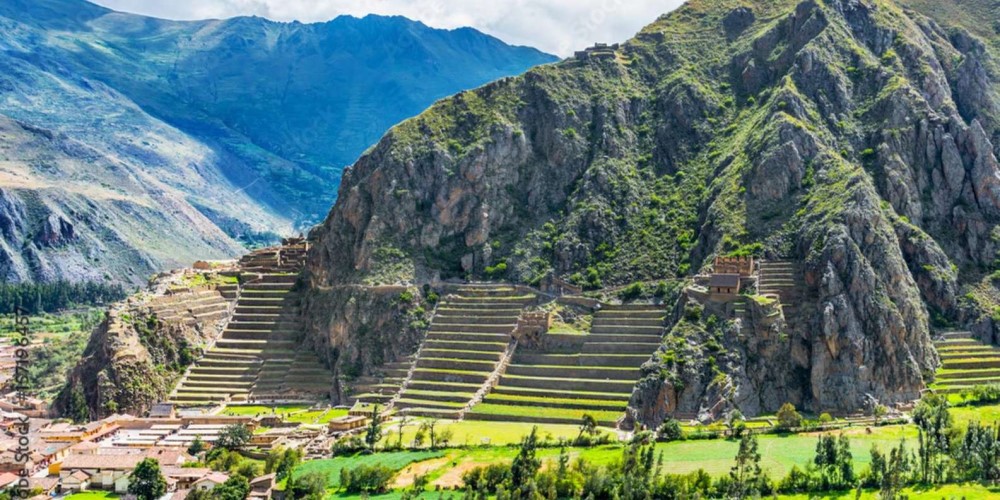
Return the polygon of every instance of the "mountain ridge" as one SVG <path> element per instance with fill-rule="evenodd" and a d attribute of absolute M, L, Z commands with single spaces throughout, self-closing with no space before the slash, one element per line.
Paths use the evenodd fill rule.
<path fill-rule="evenodd" d="M 345 173 L 335 208 L 312 234 L 309 274 L 313 288 L 359 283 L 431 283 L 451 279 L 490 279 L 535 284 L 552 274 L 590 289 L 661 280 L 691 281 L 698 272 L 711 272 L 712 256 L 747 255 L 793 262 L 804 287 L 795 304 L 802 321 L 728 318 L 709 325 L 693 295 L 682 295 L 663 347 L 651 359 L 633 398 L 633 418 L 654 428 L 665 415 L 664 406 L 686 415 L 707 408 L 737 408 L 749 415 L 776 411 L 785 401 L 813 411 L 854 412 L 878 404 L 904 404 L 919 397 L 940 362 L 931 342 L 934 327 L 983 325 L 983 338 L 994 337 L 995 286 L 987 276 L 995 270 L 999 200 L 996 58 L 987 43 L 957 25 L 943 26 L 900 2 L 884 0 L 791 1 L 694 0 L 648 26 L 609 56 L 585 55 L 441 100 L 424 113 L 397 126 Z M 358 325 L 330 325 L 321 319 L 313 328 L 314 345 L 328 346 L 327 361 L 351 366 L 367 358 L 340 359 L 339 352 L 368 341 L 335 334 Z"/>
<path fill-rule="evenodd" d="M 329 208 L 342 166 L 348 164 L 393 123 L 444 96 L 553 59 L 533 49 L 509 47 L 493 37 L 473 32 L 448 32 L 397 19 L 343 19 L 333 24 L 285 24 L 247 17 L 224 21 L 176 22 L 115 12 L 83 1 L 46 0 L 42 2 L 5 2 L 0 8 L 0 67 L 0 114 L 45 133 L 86 144 L 129 175 L 152 175 L 194 219 L 177 220 L 169 214 L 155 225 L 165 232 L 206 236 L 168 242 L 161 248 L 151 247 L 150 239 L 128 224 L 117 224 L 111 246 L 100 244 L 101 238 L 67 241 L 62 249 L 21 249 L 51 213 L 79 226 L 74 215 L 51 205 L 60 203 L 53 196 L 30 217 L 8 216 L 23 221 L 19 230 L 6 235 L 0 275 L 10 280 L 107 277 L 140 283 L 155 271 L 189 264 L 195 259 L 235 257 L 242 243 L 254 244 L 303 229 Z M 68 253 L 95 253 L 98 246 L 105 255 L 95 272 L 81 274 L 76 266 L 60 266 Z M 32 176 L 40 183 L 59 174 L 58 166 L 20 165 L 8 175 Z M 135 251 L 146 255 L 142 264 L 121 265 L 119 256 Z M 32 196 L 22 183 L 3 187 L 15 198 Z M 92 171 L 90 181 L 115 186 L 115 178 Z M 178 228 L 193 222 L 200 229 L 194 233 Z M 90 220 L 105 219 L 96 211 Z M 17 163 L 16 154 L 4 159 Z"/>

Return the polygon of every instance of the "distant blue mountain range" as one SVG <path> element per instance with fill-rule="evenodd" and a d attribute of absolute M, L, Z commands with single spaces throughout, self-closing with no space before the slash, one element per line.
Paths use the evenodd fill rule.
<path fill-rule="evenodd" d="M 117 256 L 123 247 L 136 254 L 107 268 L 141 273 L 198 255 L 231 255 L 237 239 L 249 241 L 270 233 L 304 227 L 321 219 L 334 201 L 341 171 L 396 123 L 417 114 L 439 98 L 555 60 L 554 56 L 527 47 L 515 47 L 472 29 L 440 30 L 400 17 L 339 17 L 323 24 L 280 23 L 254 17 L 188 22 L 169 21 L 116 12 L 79 0 L 5 0 L 0 3 L 0 127 L 0 160 L 7 161 L 7 177 L 0 171 L 0 229 L 7 225 L 0 248 L 0 279 L 82 278 L 89 272 L 68 271 L 61 262 L 47 260 L 47 245 L 75 247 L 82 266 L 101 247 Z M 58 227 L 60 218 L 75 229 L 71 237 L 37 243 L 37 235 Z M 166 251 L 175 240 L 164 233 L 191 237 L 187 252 Z M 144 225 L 151 234 L 137 235 L 136 212 L 151 210 Z M 192 227 L 190 234 L 173 232 L 178 225 Z M 72 212 L 90 212 L 89 224 Z"/>

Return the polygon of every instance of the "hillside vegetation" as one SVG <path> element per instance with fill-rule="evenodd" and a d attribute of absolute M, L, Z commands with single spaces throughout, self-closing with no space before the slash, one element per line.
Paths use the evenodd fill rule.
<path fill-rule="evenodd" d="M 787 400 L 812 410 L 850 410 L 916 399 L 939 362 L 931 343 L 932 325 L 971 324 L 992 339 L 993 284 L 990 279 L 1000 240 L 1000 173 L 994 144 L 998 144 L 996 62 L 982 21 L 970 32 L 968 19 L 997 19 L 991 9 L 953 20 L 949 12 L 964 9 L 965 2 L 898 2 L 886 0 L 770 1 L 695 0 L 649 25 L 608 58 L 571 59 L 440 101 L 423 114 L 396 127 L 345 173 L 337 203 L 323 225 L 315 231 L 310 270 L 314 286 L 377 281 L 423 282 L 467 276 L 534 284 L 550 272 L 590 289 L 665 279 L 687 280 L 718 255 L 749 255 L 792 262 L 804 286 L 799 310 L 808 311 L 800 325 L 782 332 L 754 332 L 755 326 L 728 321 L 711 326 L 694 314 L 667 338 L 694 347 L 687 376 L 698 380 L 698 396 L 717 394 L 752 412 L 773 411 Z M 648 370 L 647 401 L 662 401 L 678 389 L 665 365 Z M 703 352 L 714 335 L 718 352 Z"/>

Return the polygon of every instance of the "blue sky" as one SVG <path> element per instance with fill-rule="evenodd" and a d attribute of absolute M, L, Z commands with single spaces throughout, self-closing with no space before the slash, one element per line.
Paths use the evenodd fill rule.
<path fill-rule="evenodd" d="M 256 15 L 280 21 L 298 20 L 304 22 L 325 21 L 342 14 L 361 16 L 369 13 L 406 16 L 437 28 L 473 27 L 513 44 L 533 46 L 545 51 L 563 56 L 598 41 L 617 42 L 626 40 L 660 15 L 679 7 L 681 0 L 354 0 L 91 0 L 113 9 L 164 18 L 185 20 L 230 17 L 242 15 Z"/>

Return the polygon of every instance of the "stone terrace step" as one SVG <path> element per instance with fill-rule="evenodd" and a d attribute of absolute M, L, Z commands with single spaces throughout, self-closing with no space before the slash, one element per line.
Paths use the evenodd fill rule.
<path fill-rule="evenodd" d="M 510 334 L 514 329 L 517 323 L 501 324 L 442 324 L 435 321 L 430 327 L 429 332 L 434 333 L 444 332 L 449 333 L 481 333 Z"/>
<path fill-rule="evenodd" d="M 463 350 L 493 353 L 499 353 L 505 350 L 508 343 L 507 337 L 502 340 L 498 339 L 494 341 L 465 341 L 454 339 L 447 337 L 441 337 L 445 340 L 429 339 L 425 342 L 425 348 L 448 350 Z"/>
<path fill-rule="evenodd" d="M 583 353 L 590 354 L 643 354 L 652 355 L 660 346 L 660 342 L 628 343 L 622 343 L 616 342 L 610 343 L 588 342 L 583 345 Z"/>
<path fill-rule="evenodd" d="M 417 362 L 417 368 L 456 370 L 469 371 L 478 371 L 491 372 L 496 365 L 495 361 L 466 360 L 460 359 L 438 358 L 422 357 Z"/>
<path fill-rule="evenodd" d="M 636 379 L 620 380 L 597 380 L 573 378 L 537 377 L 510 375 L 504 375 L 501 380 L 501 386 L 525 388 L 546 389 L 588 392 L 606 392 L 621 393 L 630 392 L 635 384 Z"/>
<path fill-rule="evenodd" d="M 529 365 L 572 366 L 633 366 L 638 367 L 650 359 L 651 354 L 535 354 L 528 352 L 516 353 L 514 362 L 518 364 Z"/>
<path fill-rule="evenodd" d="M 624 317 L 619 317 L 603 314 L 599 314 L 592 320 L 592 327 L 610 326 L 625 327 L 644 327 L 663 328 L 663 317 L 644 318 Z"/>
<path fill-rule="evenodd" d="M 427 340 L 454 342 L 502 342 L 506 344 L 512 335 L 503 333 L 464 333 L 442 332 L 432 332 L 427 334 Z"/>
<path fill-rule="evenodd" d="M 517 318 L 520 314 L 523 308 L 519 306 L 513 306 L 501 305 L 501 307 L 487 308 L 481 308 L 476 305 L 469 307 L 464 307 L 459 304 L 444 304 L 436 310 L 435 319 L 440 318 L 466 318 L 470 317 L 485 318 L 489 317 L 510 318 Z"/>
<path fill-rule="evenodd" d="M 489 372 L 454 370 L 415 368 L 414 373 L 413 380 L 428 381 L 445 382 L 482 384 L 488 376 Z"/>
<path fill-rule="evenodd" d="M 470 391 L 475 392 L 481 387 L 481 382 L 457 382 L 430 380 L 423 380 L 415 379 L 408 385 L 408 390 L 441 391 L 468 392 Z"/>
<path fill-rule="evenodd" d="M 521 365 L 511 364 L 506 371 L 506 375 L 511 376 L 565 378 L 592 381 L 627 381 L 633 384 L 640 377 L 641 373 L 638 366 L 631 368 L 609 367 L 579 367 L 535 365 Z"/>
<path fill-rule="evenodd" d="M 506 386 L 502 385 L 497 387 L 492 391 L 491 395 L 501 395 L 544 398 L 555 399 L 572 399 L 595 400 L 618 401 L 628 401 L 631 395 L 631 388 L 627 391 L 621 392 L 580 391 L 576 390 L 552 389 Z"/>
<path fill-rule="evenodd" d="M 456 315 L 436 315 L 434 321 L 435 325 L 472 325 L 481 326 L 502 325 L 511 329 L 515 326 L 517 315 L 503 316 L 480 316 L 468 314 L 458 314 Z"/>
<path fill-rule="evenodd" d="M 654 320 L 662 320 L 665 316 L 665 311 L 661 309 L 649 310 L 611 310 L 601 309 L 595 316 L 595 321 L 606 319 L 609 321 L 619 320 L 624 321 L 631 319 Z"/>
<path fill-rule="evenodd" d="M 496 350 L 492 351 L 461 350 L 447 349 L 429 348 L 425 347 L 421 353 L 428 358 L 444 358 L 483 361 L 488 361 L 495 363 L 500 359 L 501 352 Z"/>

